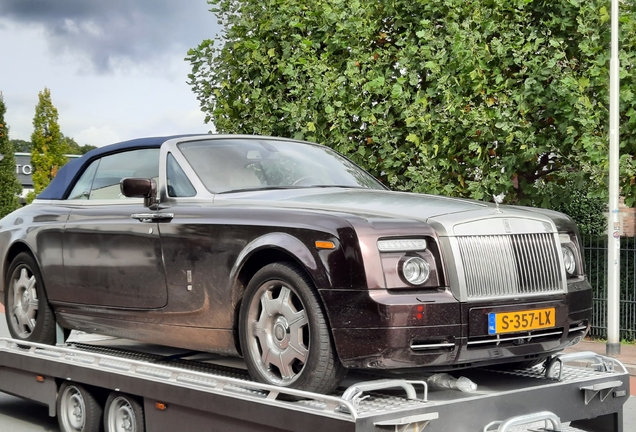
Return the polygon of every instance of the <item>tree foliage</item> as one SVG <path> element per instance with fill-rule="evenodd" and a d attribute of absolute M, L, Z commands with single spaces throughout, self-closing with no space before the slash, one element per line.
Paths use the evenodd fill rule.
<path fill-rule="evenodd" d="M 86 144 L 80 146 L 73 138 L 62 135 L 62 139 L 64 147 L 64 154 L 71 155 L 82 155 L 93 149 L 98 148 L 92 145 Z M 11 141 L 15 148 L 15 151 L 18 152 L 31 153 L 32 149 L 32 142 L 18 139 L 13 139 L 9 141 Z"/>
<path fill-rule="evenodd" d="M 6 106 L 1 92 L 0 95 L 0 155 L 2 155 L 2 160 L 0 160 L 0 219 L 20 207 L 18 196 L 22 191 L 22 187 L 15 173 L 15 165 L 14 148 L 8 136 L 9 129 L 5 122 Z"/>
<path fill-rule="evenodd" d="M 67 162 L 64 152 L 66 148 L 58 123 L 58 114 L 57 109 L 53 106 L 49 89 L 45 88 L 38 96 L 40 100 L 36 106 L 35 115 L 33 121 L 34 130 L 31 136 L 32 149 L 31 153 L 32 177 L 34 188 L 34 192 L 29 194 L 26 201 L 30 202 L 47 186 L 57 173 L 57 170 Z"/>
<path fill-rule="evenodd" d="M 81 146 L 72 138 L 70 137 L 63 136 L 64 149 L 64 153 L 70 155 L 82 155 L 93 149 L 98 148 L 95 146 L 86 144 Z"/>
<path fill-rule="evenodd" d="M 556 183 L 548 183 L 542 187 L 542 194 L 552 205 L 552 209 L 565 213 L 573 219 L 577 224 L 581 234 L 587 236 L 601 236 L 606 233 L 608 226 L 608 222 L 606 213 L 607 205 L 607 201 L 599 197 L 591 196 L 586 188 L 569 183 L 563 186 Z"/>
<path fill-rule="evenodd" d="M 188 79 L 207 116 L 219 132 L 266 134 L 295 137 L 325 143 L 352 158 L 394 189 L 486 199 L 492 194 L 506 192 L 508 202 L 549 204 L 551 195 L 541 192 L 547 182 L 562 186 L 591 184 L 591 195 L 604 196 L 608 172 L 609 0 L 573 0 L 558 2 L 547 0 L 404 0 L 363 2 L 358 0 L 209 0 L 225 32 L 214 40 L 206 40 L 187 54 L 193 70 Z M 632 2 L 622 2 L 621 37 L 621 188 L 630 205 L 636 196 L 636 165 L 633 158 L 636 148 L 636 105 L 634 67 L 636 52 L 636 5 Z"/>
<path fill-rule="evenodd" d="M 27 141 L 19 139 L 10 139 L 10 141 L 13 146 L 15 150 L 15 152 L 24 153 L 30 153 L 31 151 L 32 146 L 30 141 Z"/>

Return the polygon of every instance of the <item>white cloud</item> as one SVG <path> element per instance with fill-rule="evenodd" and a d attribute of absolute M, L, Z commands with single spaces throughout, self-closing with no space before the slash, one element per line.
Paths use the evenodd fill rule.
<path fill-rule="evenodd" d="M 0 15 L 6 19 L 21 24 L 39 24 L 44 31 L 50 50 L 58 54 L 72 53 L 89 60 L 88 64 L 95 72 L 110 73 L 124 61 L 151 63 L 164 61 L 166 54 L 178 52 L 183 58 L 187 49 L 201 42 L 202 38 L 211 38 L 219 29 L 215 16 L 208 11 L 206 0 L 164 0 L 160 2 L 153 0 L 111 0 L 107 2 L 100 0 L 17 0 L 1 0 L 0 5 Z"/>
<path fill-rule="evenodd" d="M 98 147 L 122 141 L 117 132 L 109 125 L 105 125 L 100 127 L 92 126 L 86 129 L 82 130 L 73 137 L 79 145 L 90 144 Z"/>
<path fill-rule="evenodd" d="M 102 145 L 133 138 L 188 133 L 205 133 L 214 127 L 204 124 L 204 116 L 194 95 L 186 82 L 190 67 L 184 60 L 187 48 L 195 46 L 205 38 L 212 38 L 218 29 L 215 16 L 208 11 L 206 1 L 164 0 L 159 4 L 152 0 L 145 0 L 147 8 L 142 7 L 144 2 L 115 1 L 119 7 L 96 0 L 58 0 L 54 2 L 33 0 L 0 0 L 0 59 L 0 87 L 7 109 L 5 119 L 10 128 L 10 138 L 29 140 L 33 129 L 32 121 L 39 93 L 46 87 L 50 89 L 53 104 L 58 110 L 61 132 L 81 144 Z"/>

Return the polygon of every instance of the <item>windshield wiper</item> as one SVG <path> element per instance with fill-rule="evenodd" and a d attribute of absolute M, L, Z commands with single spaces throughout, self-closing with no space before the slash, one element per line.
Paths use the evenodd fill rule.
<path fill-rule="evenodd" d="M 271 190 L 303 189 L 314 188 L 340 188 L 363 189 L 371 189 L 366 187 L 361 186 L 345 185 L 300 185 L 289 185 L 285 186 L 270 186 L 250 188 L 229 190 L 229 191 L 218 192 L 217 194 L 239 193 L 244 192 L 264 191 Z"/>
<path fill-rule="evenodd" d="M 302 186 L 266 186 L 264 187 L 259 187 L 239 189 L 230 190 L 216 193 L 219 194 L 237 193 L 244 192 L 260 191 L 271 190 L 297 189 L 302 188 Z"/>

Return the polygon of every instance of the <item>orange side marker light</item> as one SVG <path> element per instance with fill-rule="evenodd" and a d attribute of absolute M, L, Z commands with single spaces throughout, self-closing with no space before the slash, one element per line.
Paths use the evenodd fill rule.
<path fill-rule="evenodd" d="M 334 242 L 328 241 L 315 241 L 315 244 L 316 248 L 321 249 L 330 249 L 332 250 L 336 248 L 336 246 Z"/>

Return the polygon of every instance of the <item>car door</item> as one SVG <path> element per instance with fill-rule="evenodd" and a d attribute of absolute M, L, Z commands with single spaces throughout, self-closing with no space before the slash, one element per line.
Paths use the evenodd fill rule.
<path fill-rule="evenodd" d="M 162 258 L 161 243 L 156 223 L 144 217 L 150 210 L 144 206 L 142 199 L 124 197 L 120 192 L 119 183 L 122 178 L 131 177 L 158 178 L 159 148 L 131 150 L 104 156 L 91 164 L 76 183 L 67 200 L 72 207 L 64 231 L 63 255 L 66 289 L 58 295 L 58 301 L 116 308 L 151 309 L 164 307 L 167 303 L 167 287 Z"/>
<path fill-rule="evenodd" d="M 240 236 L 234 235 L 234 220 L 228 216 L 225 209 L 214 208 L 211 204 L 211 197 L 207 196 L 196 176 L 177 152 L 176 156 L 181 158 L 182 166 L 173 154 L 164 150 L 166 189 L 161 203 L 166 207 L 163 211 L 173 215 L 172 219 L 159 222 L 170 303 L 166 311 L 172 313 L 164 318 L 165 322 L 177 322 L 183 325 L 221 329 L 225 329 L 227 339 L 217 334 L 216 341 L 220 346 L 226 343 L 233 344 L 232 328 L 233 300 L 228 289 L 229 274 L 236 257 L 245 245 L 245 240 Z"/>

